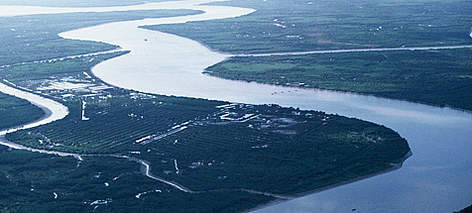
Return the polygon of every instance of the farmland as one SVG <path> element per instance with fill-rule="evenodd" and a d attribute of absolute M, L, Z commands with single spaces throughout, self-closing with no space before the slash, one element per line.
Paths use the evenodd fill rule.
<path fill-rule="evenodd" d="M 289 86 L 324 89 L 357 93 L 410 101 L 438 106 L 445 106 L 468 110 L 472 109 L 470 68 L 472 59 L 470 49 L 420 51 L 341 53 L 318 55 L 293 56 L 241 57 L 236 54 L 270 53 L 338 49 L 362 49 L 390 47 L 437 46 L 472 44 L 470 24 L 472 17 L 468 11 L 472 10 L 472 2 L 459 0 L 451 1 L 355 1 L 279 1 L 256 1 L 246 0 L 226 2 L 220 4 L 250 7 L 258 10 L 254 13 L 234 19 L 205 21 L 180 24 L 145 26 L 145 28 L 171 33 L 197 40 L 215 50 L 231 53 L 237 56 L 208 68 L 206 73 L 223 78 Z"/>
<path fill-rule="evenodd" d="M 188 195 L 164 184 L 163 189 L 171 188 L 172 193 L 165 197 L 149 195 L 157 203 L 145 202 L 145 208 L 166 202 L 162 209 L 171 210 L 180 205 L 188 196 L 196 203 L 187 203 L 190 207 L 213 196 L 225 196 L 217 203 L 198 204 L 202 211 L 224 210 L 230 212 L 236 212 L 278 199 L 274 196 L 288 196 L 301 194 L 335 184 L 395 168 L 401 164 L 409 150 L 408 144 L 395 132 L 382 126 L 355 119 L 313 111 L 304 111 L 272 105 L 251 105 L 154 95 L 116 88 L 108 85 L 93 76 L 89 69 L 99 62 L 126 52 L 119 52 L 104 55 L 83 57 L 51 62 L 22 64 L 5 68 L 1 75 L 17 86 L 27 88 L 54 99 L 68 106 L 70 113 L 65 119 L 41 126 L 8 134 L 7 138 L 11 141 L 35 148 L 82 153 L 85 159 L 77 169 L 66 168 L 54 171 L 61 173 L 65 171 L 75 177 L 75 172 L 93 174 L 105 170 L 125 172 L 139 175 L 138 164 L 117 164 L 125 168 L 105 168 L 105 162 L 126 161 L 112 156 L 127 156 L 144 160 L 150 163 L 152 174 L 165 180 L 173 181 L 199 193 Z M 92 186 L 82 190 L 80 183 L 75 189 L 85 191 L 76 196 L 83 196 L 69 200 L 55 200 L 58 206 L 66 209 L 89 208 L 81 204 L 86 194 L 94 192 L 104 198 L 118 199 L 133 203 L 136 198 L 130 195 L 144 190 L 120 188 L 126 196 L 118 192 L 101 191 Z M 119 201 L 99 206 L 107 212 L 122 207 Z M 70 192 L 60 185 L 54 190 L 75 196 L 76 192 Z M 48 185 L 67 177 L 61 177 L 43 183 Z M 152 182 L 143 175 L 136 181 Z M 31 79 L 18 73 L 30 73 Z M 39 175 L 35 171 L 26 169 L 32 175 Z M 18 195 L 20 200 L 27 199 L 26 195 Z M 102 170 L 95 168 L 103 164 Z M 134 186 L 139 183 L 126 182 Z M 24 181 L 31 181 L 27 175 Z M 29 169 L 36 167 L 26 164 Z M 79 183 L 87 179 L 77 179 Z M 260 196 L 259 192 L 268 194 Z"/>
<path fill-rule="evenodd" d="M 73 13 L 57 15 L 41 15 L 29 16 L 7 17 L 0 17 L 0 33 L 2 37 L 0 44 L 2 47 L 0 50 L 0 65 L 9 65 L 17 63 L 48 59 L 94 52 L 104 51 L 118 48 L 115 46 L 103 43 L 86 41 L 69 40 L 61 38 L 56 34 L 75 29 L 116 21 L 121 21 L 141 19 L 145 17 L 166 17 L 180 15 L 200 13 L 198 11 L 184 10 L 155 10 L 153 11 L 111 12 L 107 13 Z"/>
<path fill-rule="evenodd" d="M 293 0 L 274 0 L 266 1 L 240 0 L 227 2 L 212 3 L 253 8 L 257 11 L 249 15 L 233 19 L 216 20 L 166 25 L 148 26 L 144 28 L 176 34 L 201 42 L 213 49 L 224 52 L 236 54 L 243 53 L 256 53 L 289 52 L 325 49 L 339 49 L 410 46 L 435 46 L 465 44 L 472 44 L 469 36 L 470 30 L 472 2 L 465 0 L 441 1 L 428 0 L 400 1 L 385 0 L 377 1 L 365 1 L 357 0 L 351 1 L 327 0 L 315 1 Z"/>
<path fill-rule="evenodd" d="M 472 49 L 463 49 L 461 50 L 422 51 L 351 53 L 319 54 L 295 56 L 243 57 L 234 57 L 228 60 L 208 68 L 206 73 L 219 77 L 237 80 L 253 81 L 263 83 L 308 88 L 314 88 L 352 92 L 442 106 L 472 110 Z"/>
<path fill-rule="evenodd" d="M 69 58 L 60 57 L 107 50 L 117 47 L 101 43 L 65 40 L 56 36 L 57 32 L 113 21 L 196 13 L 195 11 L 172 11 L 164 13 L 153 11 L 93 14 L 74 14 L 27 16 L 0 19 L 3 46 L 1 57 L 0 79 L 9 81 L 11 86 L 24 88 L 66 105 L 70 112 L 66 118 L 52 123 L 7 134 L 6 139 L 33 148 L 79 153 L 84 160 L 21 151 L 0 147 L 0 182 L 3 186 L 0 211 L 29 212 L 75 212 L 80 211 L 125 212 L 135 211 L 196 212 L 241 212 L 280 199 L 284 199 L 398 168 L 409 152 L 409 145 L 398 133 L 381 125 L 342 116 L 270 105 L 253 105 L 149 94 L 114 87 L 95 77 L 91 71 L 92 67 L 103 61 L 128 53 L 124 51 L 98 55 Z M 1 96 L 11 116 L 24 117 L 24 123 L 42 116 L 38 109 L 23 101 L 9 96 Z M 168 181 L 190 189 L 186 191 L 158 179 Z M 145 170 L 141 162 L 149 163 L 150 171 Z M 20 120 L 16 120 L 8 125 L 17 125 Z"/>

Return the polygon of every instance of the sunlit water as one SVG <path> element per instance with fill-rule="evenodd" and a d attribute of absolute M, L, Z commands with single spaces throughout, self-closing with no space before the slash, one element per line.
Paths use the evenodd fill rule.
<path fill-rule="evenodd" d="M 150 19 L 113 23 L 61 33 L 64 38 L 100 41 L 119 45 L 132 53 L 102 63 L 93 68 L 93 73 L 103 80 L 116 86 L 151 93 L 256 104 L 279 104 L 283 106 L 324 111 L 382 124 L 397 131 L 408 140 L 413 153 L 401 169 L 385 174 L 293 200 L 259 210 L 261 212 L 349 212 L 355 209 L 359 212 L 451 212 L 469 205 L 472 199 L 472 143 L 472 114 L 460 111 L 368 96 L 321 90 L 291 88 L 220 79 L 201 74 L 206 67 L 224 60 L 228 55 L 217 53 L 192 40 L 169 34 L 141 29 L 137 26 L 147 25 L 181 23 L 192 21 L 234 17 L 251 13 L 252 9 L 214 6 L 197 6 L 196 2 L 203 3 L 207 1 L 181 1 L 169 3 L 155 3 L 151 9 L 144 5 L 108 8 L 67 8 L 63 12 L 90 10 L 98 12 L 114 11 L 114 8 L 121 10 L 156 9 L 189 9 L 204 10 L 205 14 L 168 18 Z M 34 13 L 60 13 L 62 8 L 34 9 Z"/>

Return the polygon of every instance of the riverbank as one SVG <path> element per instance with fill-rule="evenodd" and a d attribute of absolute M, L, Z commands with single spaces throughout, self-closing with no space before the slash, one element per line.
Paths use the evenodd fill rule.
<path fill-rule="evenodd" d="M 191 21 L 190 16 L 185 19 L 147 20 L 139 22 L 115 23 L 91 29 L 83 29 L 62 34 L 70 38 L 109 42 L 125 47 L 132 47 L 130 54 L 99 64 L 92 70 L 96 76 L 111 84 L 121 87 L 149 93 L 171 95 L 256 104 L 273 103 L 289 107 L 298 107 L 302 109 L 313 109 L 350 116 L 379 123 L 397 130 L 413 144 L 412 149 L 415 155 L 407 161 L 405 168 L 383 175 L 346 185 L 303 198 L 290 201 L 267 209 L 270 212 L 284 212 L 284 206 L 289 206 L 290 211 L 304 212 L 299 206 L 305 206 L 308 201 L 300 204 L 300 200 L 317 198 L 322 203 L 338 203 L 332 209 L 321 209 L 315 205 L 305 211 L 310 212 L 316 209 L 322 212 L 343 211 L 353 203 L 366 211 L 374 211 L 379 208 L 386 212 L 399 210 L 404 206 L 402 202 L 415 211 L 423 211 L 427 209 L 433 212 L 452 209 L 452 205 L 446 205 L 443 199 L 436 200 L 437 206 L 424 206 L 420 198 L 434 199 L 425 195 L 406 195 L 414 192 L 403 186 L 396 195 L 371 198 L 370 196 L 384 192 L 371 193 L 367 188 L 399 191 L 397 186 L 402 186 L 425 182 L 439 182 L 465 189 L 468 182 L 445 182 L 443 176 L 449 174 L 436 170 L 421 171 L 413 169 L 419 164 L 438 165 L 457 165 L 453 168 L 467 168 L 468 151 L 465 141 L 469 134 L 470 114 L 444 108 L 438 108 L 405 102 L 352 94 L 319 90 L 291 88 L 225 80 L 202 75 L 205 68 L 226 58 L 228 56 L 216 53 L 194 41 L 166 33 L 145 31 L 136 27 L 143 25 L 170 24 L 168 23 Z M 346 195 L 351 187 L 358 187 L 356 194 L 361 194 L 364 200 L 376 200 L 384 205 L 378 207 Z M 135 32 L 131 35 L 110 39 L 108 35 L 125 26 L 127 30 Z M 124 67 L 141 67 L 139 75 L 131 74 Z M 399 197 L 415 197 L 417 202 L 409 201 L 399 201 Z M 456 205 L 463 205 L 464 200 L 459 201 L 455 200 L 448 200 Z M 452 156 L 446 150 L 452 149 L 461 154 Z M 429 137 L 431 131 L 440 134 L 433 139 Z M 432 149 L 431 143 L 435 144 L 440 149 Z M 443 136 L 454 133 L 454 138 Z M 159 81 L 156 85 L 156 79 L 167 79 Z M 407 180 L 401 177 L 414 177 Z M 444 150 L 439 156 L 438 150 Z M 336 195 L 323 197 L 331 193 Z M 444 192 L 435 191 L 436 195 Z M 145 56 L 154 55 L 152 59 Z M 177 46 L 186 48 L 176 49 Z M 436 162 L 441 159 L 441 163 Z"/>
<path fill-rule="evenodd" d="M 113 87 L 94 77 L 89 68 L 109 59 L 119 57 L 123 53 L 109 53 L 105 55 L 92 55 L 42 63 L 27 63 L 6 68 L 2 74 L 8 76 L 19 73 L 26 68 L 33 70 L 36 81 L 32 83 L 26 76 L 18 76 L 13 83 L 30 91 L 40 91 L 45 96 L 59 100 L 70 109 L 70 116 L 50 124 L 8 134 L 9 140 L 40 150 L 53 150 L 68 153 L 77 153 L 85 159 L 80 165 L 87 164 L 89 157 L 112 157 L 133 160 L 144 167 L 142 174 L 150 179 L 171 187 L 175 190 L 203 198 L 214 193 L 241 198 L 250 197 L 250 201 L 235 205 L 230 199 L 219 199 L 219 203 L 197 208 L 210 210 L 222 205 L 241 211 L 275 199 L 288 199 L 287 194 L 296 193 L 353 178 L 392 167 L 390 163 L 397 162 L 408 149 L 406 141 L 393 131 L 372 123 L 314 111 L 304 111 L 272 105 L 251 105 L 196 99 L 171 97 L 142 93 Z M 178 200 L 182 195 L 177 195 L 171 200 Z M 336 160 L 336 164 L 330 164 L 331 160 Z M 83 102 L 88 105 L 84 111 Z M 299 186 L 293 186 L 294 180 Z M 89 119 L 84 120 L 82 114 Z M 313 157 L 313 152 L 319 153 Z"/>
<path fill-rule="evenodd" d="M 274 55 L 233 57 L 206 69 L 205 73 L 217 77 L 236 80 L 252 81 L 261 83 L 290 86 L 297 88 L 312 88 L 351 92 L 427 104 L 442 107 L 446 106 L 458 109 L 472 111 L 472 78 L 467 77 L 472 75 L 472 69 L 470 65 L 472 58 L 472 46 L 457 46 L 455 50 L 448 47 L 424 48 L 376 49 L 351 50 L 341 51 L 324 51 L 312 52 L 306 55 L 295 55 L 299 53 L 284 55 L 274 54 Z"/>
<path fill-rule="evenodd" d="M 258 103 L 278 103 L 284 106 L 288 106 L 320 110 L 355 117 L 380 123 L 397 130 L 411 142 L 415 156 L 407 161 L 404 168 L 391 173 L 364 180 L 306 197 L 305 199 L 314 199 L 317 206 L 310 206 L 307 210 L 311 212 L 320 208 L 325 202 L 333 208 L 320 210 L 320 212 L 341 211 L 355 204 L 361 210 L 374 212 L 380 208 L 387 211 L 402 211 L 398 208 L 406 207 L 411 211 L 440 211 L 450 209 L 468 199 L 468 192 L 460 193 L 466 196 L 445 201 L 444 195 L 438 198 L 420 194 L 425 191 L 430 195 L 447 193 L 430 187 L 426 191 L 420 183 L 448 185 L 455 189 L 466 189 L 469 177 L 465 175 L 458 177 L 461 181 L 448 181 L 444 176 L 448 174 L 464 174 L 468 167 L 467 161 L 469 154 L 466 142 L 470 135 L 470 114 L 447 109 L 441 109 L 417 104 L 358 95 L 317 90 L 299 90 L 282 87 L 275 87 L 203 77 L 210 80 L 201 80 L 201 72 L 208 66 L 226 57 L 211 52 L 197 43 L 189 40 L 167 34 L 136 29 L 137 25 L 189 21 L 190 16 L 182 19 L 148 20 L 148 22 L 125 23 L 103 26 L 109 33 L 100 31 L 101 27 L 93 28 L 98 31 L 83 39 L 105 39 L 112 35 L 121 35 L 118 30 L 129 29 L 131 41 L 124 37 L 110 39 L 112 43 L 117 43 L 126 47 L 131 47 L 131 54 L 107 61 L 94 68 L 94 73 L 100 76 L 109 69 L 115 72 L 101 79 L 123 87 L 123 82 L 113 78 L 123 74 L 131 84 L 126 86 L 145 92 L 195 97 L 207 96 L 211 99 L 228 100 L 240 100 L 237 102 Z M 300 204 L 301 198 L 276 206 L 270 207 L 268 211 L 283 212 L 286 204 L 300 213 L 307 207 L 306 202 Z M 131 68 L 141 71 L 138 76 L 126 76 Z M 188 79 L 192 77 L 197 82 L 182 81 L 180 85 L 175 79 Z M 385 204 L 381 206 L 361 202 L 367 200 Z M 164 79 L 171 82 L 158 81 L 160 85 L 156 85 L 156 79 Z M 430 168 L 438 165 L 449 170 L 438 169 Z M 150 58 L 144 57 L 150 53 L 156 57 Z M 399 197 L 410 198 L 406 201 L 399 199 Z M 180 57 L 185 58 L 185 62 L 176 59 Z M 349 191 L 353 189 L 357 189 L 356 194 Z M 422 202 L 422 198 L 429 200 L 429 202 Z M 163 85 L 172 87 L 158 88 Z M 119 28 L 127 25 L 131 28 Z M 456 168 L 461 171 L 449 171 Z M 380 192 L 371 192 L 377 188 Z M 428 205 L 432 200 L 435 205 Z M 382 193 L 385 196 L 374 196 Z M 152 42 L 144 43 L 145 39 Z M 271 96 L 276 91 L 278 95 Z M 414 190 L 417 186 L 421 190 Z M 359 195 L 352 198 L 352 194 Z M 175 47 L 186 47 L 181 49 Z"/>
<path fill-rule="evenodd" d="M 10 87 L 0 82 L 0 92 L 20 98 L 24 99 L 37 106 L 44 110 L 45 114 L 42 118 L 36 121 L 17 127 L 15 127 L 0 131 L 0 135 L 3 135 L 20 130 L 25 129 L 31 128 L 50 123 L 54 121 L 59 120 L 67 116 L 69 112 L 67 108 L 63 105 L 57 102 L 50 99 L 45 98 L 35 94 L 17 89 Z"/>

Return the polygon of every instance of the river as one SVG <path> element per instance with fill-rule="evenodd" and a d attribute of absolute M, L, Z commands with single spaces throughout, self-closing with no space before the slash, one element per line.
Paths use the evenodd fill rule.
<path fill-rule="evenodd" d="M 198 6 L 197 3 L 211 2 L 211 0 L 183 1 L 153 4 L 152 9 L 194 9 L 207 12 L 197 15 L 110 23 L 66 32 L 60 34 L 63 38 L 100 41 L 118 45 L 132 53 L 103 62 L 92 69 L 96 76 L 109 83 L 119 87 L 157 94 L 191 97 L 255 104 L 264 104 L 275 103 L 283 106 L 322 111 L 357 118 L 382 124 L 397 131 L 408 140 L 413 153 L 401 169 L 360 181 L 260 209 L 256 212 L 351 212 L 353 208 L 358 212 L 451 212 L 469 205 L 472 199 L 472 140 L 472 114 L 452 109 L 435 107 L 402 101 L 348 93 L 311 89 L 301 89 L 221 79 L 201 74 L 205 68 L 225 59 L 231 55 L 214 52 L 195 41 L 174 35 L 138 28 L 138 26 L 161 24 L 182 23 L 193 21 L 235 17 L 251 13 L 253 9 L 216 6 Z M 66 8 L 63 12 L 88 11 L 102 12 L 124 10 L 151 9 L 142 4 L 134 6 L 101 8 Z M 61 8 L 35 8 L 32 14 L 49 13 L 61 13 Z"/>
<path fill-rule="evenodd" d="M 0 82 L 0 92 L 6 94 L 27 100 L 33 104 L 41 108 L 45 112 L 44 116 L 37 120 L 20 126 L 14 127 L 4 130 L 0 130 L 0 145 L 6 146 L 13 149 L 18 149 L 47 154 L 52 154 L 62 156 L 70 156 L 75 158 L 79 160 L 82 160 L 81 156 L 77 154 L 37 149 L 28 147 L 10 142 L 5 139 L 5 135 L 9 133 L 24 129 L 27 129 L 50 123 L 54 121 L 62 119 L 69 114 L 68 108 L 60 103 L 50 99 L 25 91 L 11 87 L 17 85 L 8 85 Z"/>

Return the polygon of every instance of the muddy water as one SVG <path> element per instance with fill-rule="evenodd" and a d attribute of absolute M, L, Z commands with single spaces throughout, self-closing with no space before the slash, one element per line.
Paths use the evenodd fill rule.
<path fill-rule="evenodd" d="M 182 23 L 189 21 L 205 20 L 234 17 L 251 13 L 251 9 L 214 6 L 198 6 L 195 2 L 202 3 L 207 1 L 181 1 L 169 3 L 157 3 L 153 9 L 193 9 L 205 11 L 205 14 L 169 18 L 151 19 L 113 23 L 66 32 L 60 35 L 66 38 L 99 41 L 120 45 L 123 49 L 132 50 L 129 54 L 103 62 L 93 69 L 94 74 L 103 80 L 118 87 L 159 94 L 202 98 L 256 104 L 279 104 L 283 106 L 323 111 L 370 121 L 384 125 L 397 131 L 409 141 L 413 154 L 401 169 L 371 178 L 261 209 L 257 212 L 350 212 L 354 209 L 359 212 L 450 212 L 467 206 L 472 199 L 472 144 L 472 114 L 447 108 L 434 107 L 401 101 L 347 93 L 309 89 L 298 89 L 253 83 L 220 79 L 201 74 L 206 67 L 226 59 L 229 55 L 214 52 L 195 41 L 169 34 L 141 29 L 137 26 L 161 24 Z M 142 5 L 127 9 L 149 9 Z M 100 12 L 113 11 L 113 8 L 101 8 Z M 65 12 L 71 12 L 69 7 Z"/>

